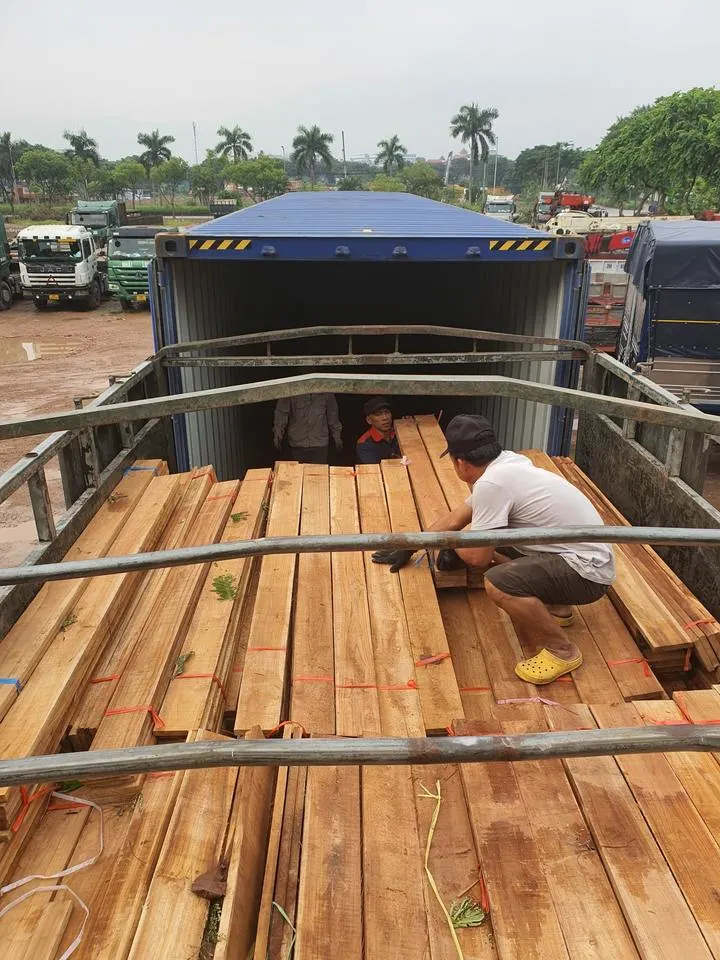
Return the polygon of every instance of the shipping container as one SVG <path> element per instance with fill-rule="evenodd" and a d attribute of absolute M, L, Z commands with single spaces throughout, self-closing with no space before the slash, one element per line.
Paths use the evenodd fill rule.
<path fill-rule="evenodd" d="M 521 225 L 500 222 L 460 208 L 405 194 L 358 192 L 309 192 L 286 195 L 192 228 L 180 237 L 159 237 L 153 313 L 156 347 L 214 338 L 319 326 L 397 324 L 468 328 L 529 337 L 580 339 L 586 289 L 582 240 L 552 237 Z M 272 403 L 218 410 L 175 418 L 176 445 L 180 467 L 213 462 L 221 478 L 241 476 L 245 469 L 272 461 Z M 472 400 L 405 397 L 394 402 L 394 413 L 478 410 L 491 417 L 504 444 L 513 448 L 541 447 L 557 454 L 568 451 L 572 421 L 564 409 L 542 407 L 519 400 Z M 170 370 L 170 389 L 177 392 L 232 385 L 272 377 L 267 367 L 235 369 L 203 367 Z M 465 366 L 464 373 L 493 373 L 564 386 L 574 386 L 578 368 L 574 362 L 523 363 Z M 350 463 L 353 439 L 363 430 L 362 397 L 341 397 L 340 406 Z M 304 338 L 286 343 L 285 353 L 338 353 L 340 338 L 326 337 L 321 344 Z M 406 348 L 418 352 L 457 349 L 456 338 L 416 336 Z M 392 337 L 359 337 L 354 352 L 391 355 L 395 349 Z M 433 373 L 432 363 L 419 368 L 396 363 L 393 370 L 400 373 Z M 285 365 L 282 377 L 309 371 Z M 373 373 L 379 368 L 371 366 L 355 372 Z"/>

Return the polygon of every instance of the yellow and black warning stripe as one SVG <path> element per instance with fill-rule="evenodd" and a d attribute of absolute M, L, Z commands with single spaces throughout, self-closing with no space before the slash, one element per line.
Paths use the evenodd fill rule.
<path fill-rule="evenodd" d="M 211 250 L 245 250 L 251 246 L 251 239 L 224 238 L 189 238 L 189 249 L 206 251 Z"/>
<path fill-rule="evenodd" d="M 519 239 L 501 239 L 489 241 L 489 250 L 495 252 L 517 251 L 518 252 L 537 252 L 546 250 L 554 241 L 551 239 Z"/>

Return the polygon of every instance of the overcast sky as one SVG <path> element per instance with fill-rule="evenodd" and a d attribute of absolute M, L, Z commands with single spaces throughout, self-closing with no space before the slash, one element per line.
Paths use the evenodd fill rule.
<path fill-rule="evenodd" d="M 335 153 L 340 154 L 340 130 L 345 129 L 348 156 L 373 152 L 377 141 L 396 132 L 411 152 L 434 158 L 452 149 L 448 121 L 460 105 L 472 101 L 499 109 L 500 152 L 511 156 L 536 143 L 566 140 L 584 147 L 594 145 L 617 116 L 676 89 L 713 85 L 720 80 L 717 53 L 720 5 L 716 0 L 688 0 L 667 5 L 653 0 L 577 0 L 573 2 L 519 0 L 506 4 L 467 0 L 363 0 L 357 3 L 226 0 L 149 0 L 141 4 L 72 0 L 38 0 L 26 4 L 1 0 L 3 95 L 0 108 L 0 130 L 10 129 L 15 137 L 62 147 L 62 129 L 84 126 L 99 142 L 102 154 L 111 159 L 138 152 L 136 134 L 156 127 L 176 137 L 174 152 L 194 161 L 192 120 L 197 122 L 200 157 L 217 142 L 216 127 L 240 124 L 251 133 L 256 150 L 280 154 L 283 144 L 288 150 L 298 124 L 317 124 L 336 136 Z"/>

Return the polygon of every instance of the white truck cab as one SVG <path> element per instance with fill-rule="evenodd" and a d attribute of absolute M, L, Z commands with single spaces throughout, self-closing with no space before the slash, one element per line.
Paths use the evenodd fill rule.
<path fill-rule="evenodd" d="M 92 232 L 84 226 L 56 224 L 30 226 L 20 231 L 17 237 L 22 289 L 25 297 L 32 299 L 37 309 L 46 309 L 49 302 L 79 301 L 89 309 L 97 307 L 107 290 L 107 275 L 100 271 L 98 251 Z"/>
<path fill-rule="evenodd" d="M 516 218 L 516 206 L 514 196 L 510 195 L 487 195 L 482 213 L 491 218 L 508 222 L 513 222 Z"/>

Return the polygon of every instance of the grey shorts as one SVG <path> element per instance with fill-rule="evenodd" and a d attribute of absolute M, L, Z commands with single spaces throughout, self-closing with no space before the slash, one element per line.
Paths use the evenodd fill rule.
<path fill-rule="evenodd" d="M 486 571 L 484 578 L 505 594 L 521 597 L 535 597 L 549 605 L 584 605 L 600 600 L 607 592 L 610 586 L 586 579 L 574 570 L 560 555 L 548 552 L 517 556 Z"/>

